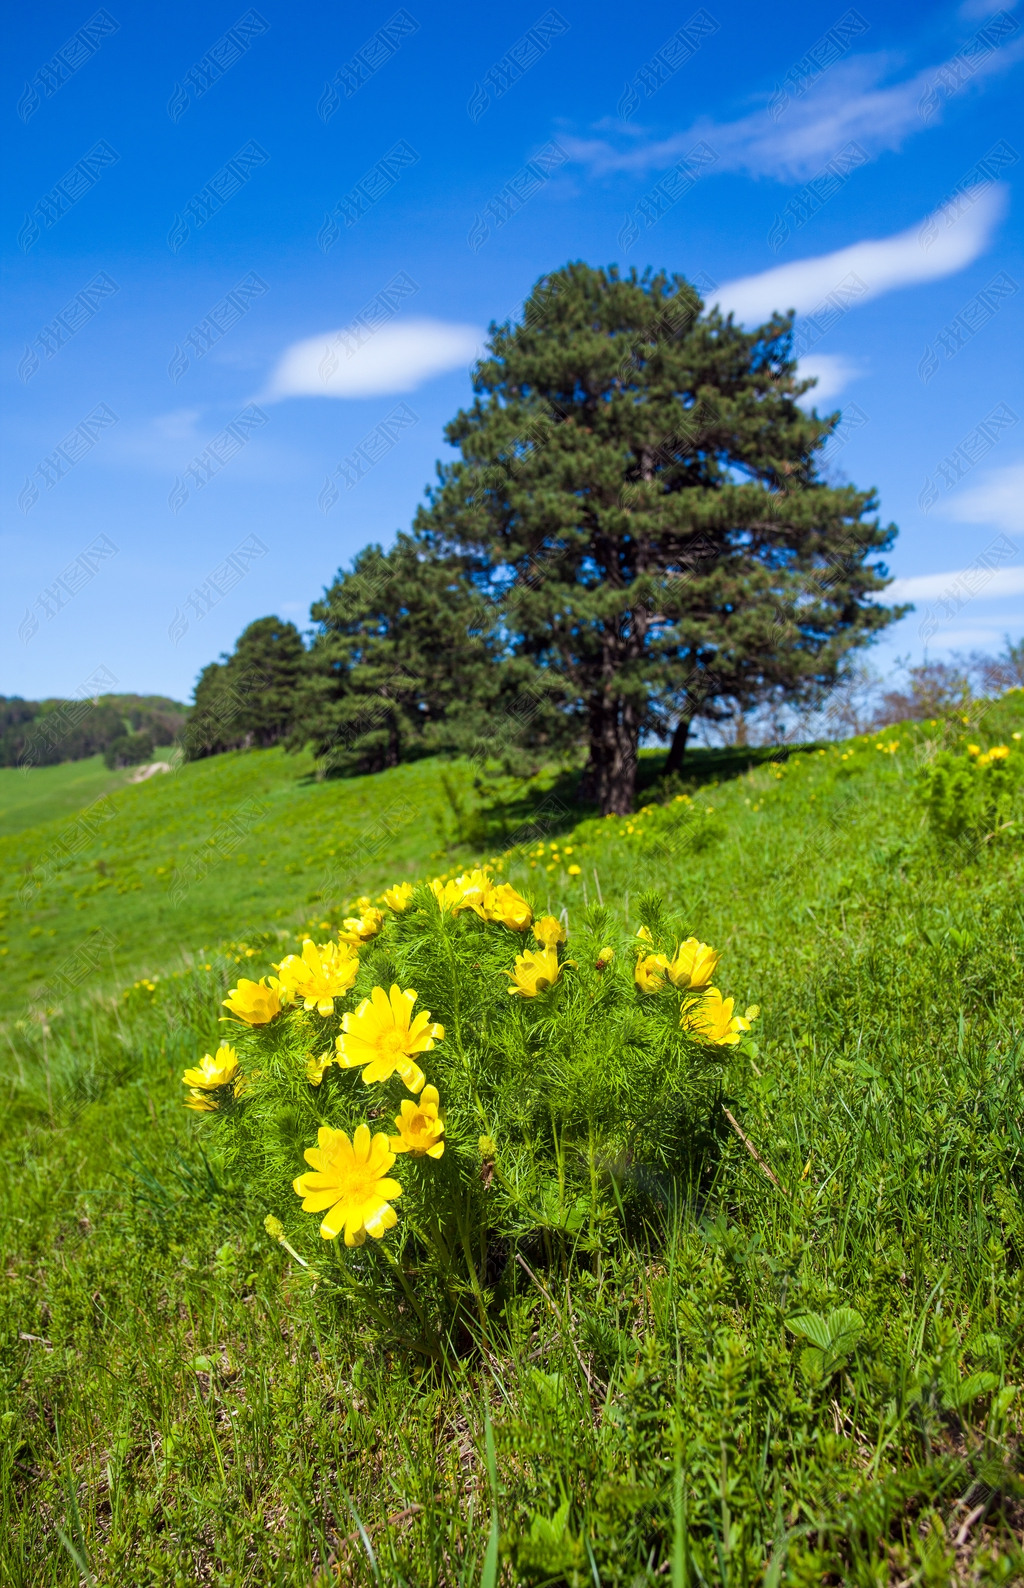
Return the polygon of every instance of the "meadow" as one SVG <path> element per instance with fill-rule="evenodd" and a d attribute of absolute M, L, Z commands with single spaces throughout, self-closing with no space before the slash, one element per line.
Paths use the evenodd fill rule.
<path fill-rule="evenodd" d="M 553 770 L 521 784 L 429 758 L 374 777 L 318 782 L 312 761 L 273 750 L 219 756 L 134 787 L 79 784 L 80 803 L 0 841 L 4 1041 L 0 1444 L 3 1584 L 512 1584 L 627 1585 L 1008 1584 L 1024 1580 L 1024 1033 L 1023 694 L 1012 693 L 966 723 L 906 725 L 842 744 L 694 755 L 686 777 L 627 818 L 596 819 L 573 806 L 571 777 Z M 721 951 L 737 1006 L 760 1005 L 753 1043 L 723 1050 L 720 1080 L 683 1144 L 687 1171 L 636 1220 L 612 1215 L 538 1252 L 526 1247 L 491 1328 L 435 1358 L 412 1356 L 265 1230 L 273 1207 L 182 1103 L 181 1074 L 223 1035 L 221 1000 L 239 975 L 262 975 L 308 933 L 325 939 L 355 899 L 397 882 L 449 876 L 488 859 L 541 911 L 568 918 L 569 948 L 607 931 L 623 964 L 655 890 L 687 928 Z M 1003 745 L 1017 814 L 969 845 L 929 819 L 922 770 L 940 739 L 965 760 L 968 742 Z"/>

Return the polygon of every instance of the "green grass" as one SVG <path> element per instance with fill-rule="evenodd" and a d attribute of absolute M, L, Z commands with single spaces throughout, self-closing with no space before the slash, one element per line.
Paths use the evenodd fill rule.
<path fill-rule="evenodd" d="M 100 755 L 80 761 L 24 770 L 11 767 L 0 767 L 0 837 L 5 837 L 53 820 L 66 819 L 102 795 L 124 784 L 128 773 L 111 772 Z"/>
<path fill-rule="evenodd" d="M 271 929 L 290 930 L 338 909 L 365 889 L 375 893 L 392 878 L 417 877 L 439 868 L 466 835 L 479 834 L 499 844 L 529 819 L 530 811 L 568 780 L 551 773 L 534 779 L 491 819 L 480 815 L 470 766 L 421 761 L 380 776 L 347 781 L 315 781 L 312 758 L 273 750 L 213 757 L 132 786 L 118 773 L 115 787 L 95 785 L 88 803 L 73 812 L 0 839 L 0 959 L 7 973 L 0 988 L 0 1016 L 23 1013 L 32 1005 L 54 1003 L 87 974 L 91 983 L 152 975 L 205 946 Z M 564 792 L 558 802 L 563 827 L 575 818 Z"/>
<path fill-rule="evenodd" d="M 0 1584 L 46 1584 L 606 1584 L 1001 1584 L 1024 1581 L 1021 1381 L 1024 1368 L 1024 866 L 1014 832 L 970 857 L 936 848 L 921 814 L 916 754 L 933 730 L 901 729 L 891 756 L 866 742 L 795 755 L 779 767 L 754 754 L 699 761 L 692 797 L 621 820 L 576 820 L 557 779 L 546 832 L 512 858 L 511 878 L 569 920 L 598 898 L 635 929 L 638 895 L 655 885 L 723 955 L 719 985 L 762 1009 L 757 1060 L 733 1058 L 722 1098 L 693 1131 L 691 1177 L 646 1229 L 610 1229 L 600 1248 L 555 1261 L 530 1251 L 489 1346 L 427 1371 L 377 1342 L 365 1319 L 325 1295 L 262 1229 L 265 1212 L 204 1146 L 203 1124 L 181 1109 L 180 1071 L 218 1038 L 219 999 L 241 965 L 263 969 L 278 952 L 257 932 L 321 916 L 318 890 L 333 859 L 338 898 L 394 880 L 449 870 L 472 852 L 493 853 L 547 792 L 541 785 L 488 816 L 466 770 L 425 762 L 371 779 L 317 785 L 304 764 L 272 752 L 218 758 L 118 795 L 117 812 L 24 909 L 18 900 L 25 858 L 43 863 L 61 824 L 3 841 L 7 948 L 0 1327 Z M 40 952 L 63 958 L 99 927 L 114 940 L 83 986 L 46 1004 L 30 994 Z M 182 866 L 247 798 L 267 807 L 174 906 L 159 867 Z M 987 745 L 1024 728 L 1021 695 L 996 705 L 973 736 Z"/>

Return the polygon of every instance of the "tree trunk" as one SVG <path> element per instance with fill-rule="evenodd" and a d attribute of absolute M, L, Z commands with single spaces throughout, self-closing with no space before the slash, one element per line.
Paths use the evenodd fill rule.
<path fill-rule="evenodd" d="M 579 785 L 579 799 L 598 803 L 602 814 L 626 815 L 632 811 L 634 801 L 639 731 L 635 708 L 620 699 L 602 697 L 591 706 L 589 758 Z"/>
<path fill-rule="evenodd" d="M 664 770 L 666 775 L 679 772 L 682 768 L 688 736 L 692 723 L 692 718 L 681 718 L 675 728 Z"/>

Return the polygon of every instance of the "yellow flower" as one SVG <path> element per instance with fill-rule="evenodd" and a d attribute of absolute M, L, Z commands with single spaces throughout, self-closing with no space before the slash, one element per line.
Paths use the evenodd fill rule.
<path fill-rule="evenodd" d="M 238 1019 L 251 1026 L 267 1025 L 282 1010 L 282 983 L 275 977 L 264 977 L 257 981 L 240 978 L 237 987 L 231 990 L 222 1004 Z"/>
<path fill-rule="evenodd" d="M 510 994 L 532 997 L 546 991 L 558 980 L 561 970 L 555 948 L 547 947 L 540 950 L 527 950 L 516 956 L 514 970 L 502 972 L 510 977 L 511 984 L 507 990 Z"/>
<path fill-rule="evenodd" d="M 412 884 L 406 881 L 388 888 L 384 893 L 383 897 L 386 904 L 397 913 L 403 912 L 408 906 L 412 898 L 414 890 Z"/>
<path fill-rule="evenodd" d="M 1009 754 L 1009 747 L 1005 745 L 997 745 L 991 747 L 987 753 L 989 762 L 1004 760 L 1008 758 Z"/>
<path fill-rule="evenodd" d="M 653 954 L 639 957 L 634 972 L 635 983 L 642 992 L 655 993 L 661 990 L 664 980 L 664 974 L 669 971 L 670 963 L 665 954 Z"/>
<path fill-rule="evenodd" d="M 692 936 L 681 944 L 668 967 L 668 976 L 673 985 L 680 988 L 701 989 L 710 983 L 720 956 L 719 952 Z"/>
<path fill-rule="evenodd" d="M 318 1057 L 314 1056 L 309 1058 L 306 1068 L 307 1078 L 312 1086 L 320 1086 L 327 1067 L 337 1062 L 336 1052 L 330 1052 Z"/>
<path fill-rule="evenodd" d="M 462 890 L 454 879 L 444 883 L 440 878 L 434 878 L 429 885 L 431 890 L 434 894 L 442 911 L 452 911 L 462 902 Z"/>
<path fill-rule="evenodd" d="M 365 909 L 359 917 L 345 918 L 338 935 L 341 942 L 357 946 L 361 943 L 367 941 L 379 933 L 382 927 L 384 918 L 381 910 L 372 906 Z"/>
<path fill-rule="evenodd" d="M 489 867 L 477 867 L 455 878 L 453 883 L 449 885 L 458 895 L 451 907 L 453 914 L 465 909 L 471 909 L 483 919 L 487 918 L 486 910 L 489 899 L 493 891 L 493 884 L 488 874 Z"/>
<path fill-rule="evenodd" d="M 203 1091 L 193 1088 L 188 1097 L 184 1100 L 185 1106 L 196 1111 L 216 1111 L 218 1107 L 217 1101 Z"/>
<path fill-rule="evenodd" d="M 567 868 L 569 876 L 577 876 L 581 874 L 581 867 L 577 864 L 573 863 Z"/>
<path fill-rule="evenodd" d="M 968 744 L 967 749 L 968 756 L 976 756 L 981 753 L 980 746 L 973 744 Z"/>
<path fill-rule="evenodd" d="M 425 1077 L 415 1061 L 416 1057 L 431 1050 L 444 1036 L 444 1027 L 431 1021 L 430 1011 L 423 1011 L 411 1018 L 417 995 L 415 989 L 402 990 L 393 983 L 389 995 L 379 986 L 353 1011 L 343 1016 L 343 1032 L 336 1040 L 339 1064 L 347 1068 L 363 1066 L 363 1082 L 385 1081 L 396 1071 L 411 1092 L 418 1093 L 424 1085 Z"/>
<path fill-rule="evenodd" d="M 408 1152 L 414 1155 L 426 1155 L 438 1160 L 444 1153 L 444 1124 L 439 1114 L 439 1095 L 435 1087 L 426 1084 L 416 1102 L 408 1099 L 402 1101 L 399 1115 L 394 1118 L 399 1135 L 388 1139 L 393 1153 Z"/>
<path fill-rule="evenodd" d="M 645 942 L 652 943 L 653 938 L 647 926 L 641 925 L 636 934 L 637 938 Z"/>
<path fill-rule="evenodd" d="M 517 931 L 526 931 L 532 923 L 532 911 L 529 905 L 511 884 L 505 883 L 493 887 L 486 904 L 486 919 L 506 926 Z"/>
<path fill-rule="evenodd" d="M 734 1001 L 732 997 L 724 999 L 717 988 L 711 986 L 701 999 L 688 1000 L 682 1011 L 681 1024 L 697 1036 L 716 1045 L 734 1045 L 739 1042 L 741 1034 L 750 1029 L 750 1020 L 746 1017 L 733 1014 Z"/>
<path fill-rule="evenodd" d="M 182 1077 L 182 1083 L 190 1087 L 205 1090 L 215 1090 L 230 1083 L 237 1076 L 239 1065 L 236 1050 L 227 1044 L 221 1044 L 215 1056 L 208 1053 L 203 1056 L 199 1066 L 185 1071 Z"/>
<path fill-rule="evenodd" d="M 535 921 L 533 927 L 533 934 L 536 940 L 544 947 L 554 947 L 566 941 L 566 932 L 560 921 L 553 916 L 547 915 Z"/>
<path fill-rule="evenodd" d="M 378 1240 L 397 1223 L 397 1216 L 389 1202 L 403 1193 L 400 1184 L 387 1176 L 394 1164 L 394 1155 L 383 1131 L 372 1136 L 366 1123 L 358 1125 L 351 1141 L 345 1132 L 324 1126 L 318 1130 L 318 1147 L 306 1149 L 304 1156 L 312 1169 L 294 1179 L 293 1188 L 303 1198 L 302 1211 L 326 1212 L 319 1230 L 324 1239 L 334 1239 L 344 1229 L 346 1246 L 361 1246 L 368 1234 Z"/>
<path fill-rule="evenodd" d="M 1011 736 L 1013 740 L 1017 741 L 1021 741 L 1022 737 L 1022 733 L 1018 731 L 1014 731 Z"/>
<path fill-rule="evenodd" d="M 334 998 L 344 996 L 351 988 L 358 972 L 359 962 L 349 945 L 328 943 L 317 945 L 308 939 L 304 942 L 301 955 L 289 955 L 276 966 L 283 986 L 291 996 L 302 1000 L 304 1008 L 308 1011 L 315 1009 L 323 1016 L 333 1014 Z"/>

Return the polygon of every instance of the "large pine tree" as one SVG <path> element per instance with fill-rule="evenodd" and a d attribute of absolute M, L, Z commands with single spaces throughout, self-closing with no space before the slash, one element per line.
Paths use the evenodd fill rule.
<path fill-rule="evenodd" d="M 826 483 L 817 461 L 840 416 L 806 413 L 796 402 L 812 383 L 799 380 L 791 353 L 793 317 L 780 314 L 751 332 L 704 308 L 695 289 L 679 276 L 594 269 L 577 262 L 537 283 L 521 324 L 491 325 L 489 353 L 476 369 L 474 406 L 458 413 L 445 432 L 462 460 L 444 465 L 415 526 L 420 545 L 469 568 L 479 590 L 504 602 L 504 639 L 513 656 L 533 661 L 586 735 L 590 751 L 582 792 L 610 813 L 630 810 L 641 733 L 682 734 L 695 715 L 723 714 L 774 698 L 809 699 L 835 681 L 852 649 L 865 643 L 896 614 L 871 599 L 886 584 L 886 569 L 872 558 L 890 547 L 896 530 L 878 523 L 874 493 Z M 462 618 L 453 610 L 448 623 L 454 637 Z"/>

